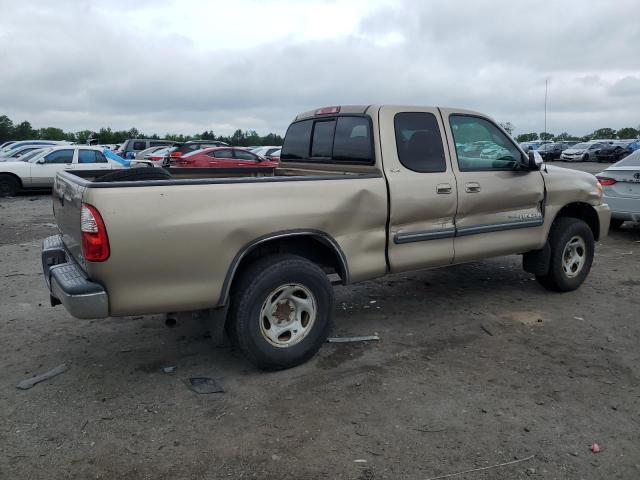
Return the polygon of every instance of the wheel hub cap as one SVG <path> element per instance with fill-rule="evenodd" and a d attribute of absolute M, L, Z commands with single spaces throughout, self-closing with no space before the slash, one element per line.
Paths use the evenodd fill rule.
<path fill-rule="evenodd" d="M 260 310 L 260 331 L 264 339 L 272 345 L 277 347 L 284 348 L 292 346 L 303 340 L 311 330 L 315 321 L 317 310 L 315 298 L 309 289 L 300 284 L 292 283 L 283 285 L 273 290 L 267 297 Z"/>
<path fill-rule="evenodd" d="M 562 261 L 562 267 L 565 274 L 568 278 L 573 278 L 580 274 L 586 261 L 586 242 L 579 236 L 573 236 L 566 245 L 563 252 Z"/>

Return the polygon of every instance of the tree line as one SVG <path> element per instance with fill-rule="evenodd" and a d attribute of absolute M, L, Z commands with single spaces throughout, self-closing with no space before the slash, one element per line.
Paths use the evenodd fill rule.
<path fill-rule="evenodd" d="M 518 134 L 515 138 L 517 142 L 527 142 L 540 140 L 561 141 L 566 141 L 571 140 L 584 142 L 596 139 L 637 139 L 640 134 L 640 126 L 637 128 L 627 127 L 617 130 L 610 128 L 600 128 L 587 135 L 581 136 L 577 136 L 564 132 L 557 135 L 549 132 L 531 133 Z M 511 135 L 515 127 L 511 122 L 507 122 L 499 124 Z"/>
<path fill-rule="evenodd" d="M 95 140 L 101 144 L 119 144 L 128 139 L 142 138 L 161 139 L 159 135 L 155 134 L 147 135 L 134 128 L 127 130 L 113 130 L 109 127 L 101 128 L 97 131 L 85 130 L 74 132 L 66 132 L 59 128 L 51 127 L 35 129 L 27 120 L 16 124 L 6 115 L 0 115 L 0 143 L 12 140 L 29 140 L 33 139 L 46 140 L 69 141 L 84 144 L 91 140 Z M 213 131 L 205 131 L 194 135 L 168 134 L 161 138 L 182 142 L 190 140 L 219 140 L 235 146 L 282 145 L 283 141 L 282 136 L 272 133 L 262 136 L 253 130 L 244 131 L 238 128 L 231 136 L 215 135 Z"/>

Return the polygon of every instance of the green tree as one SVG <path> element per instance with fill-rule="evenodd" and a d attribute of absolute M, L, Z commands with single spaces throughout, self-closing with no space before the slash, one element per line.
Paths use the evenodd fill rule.
<path fill-rule="evenodd" d="M 54 127 L 45 127 L 47 128 L 42 128 L 38 130 L 38 138 L 48 140 L 54 140 L 58 141 L 66 139 L 66 134 L 62 129 Z"/>
<path fill-rule="evenodd" d="M 617 133 L 618 138 L 623 139 L 633 139 L 638 138 L 639 134 L 640 134 L 639 130 L 631 127 L 626 127 L 618 130 Z"/>
<path fill-rule="evenodd" d="M 38 132 L 32 128 L 31 124 L 27 121 L 24 121 L 14 127 L 14 138 L 18 140 L 26 140 L 33 139 L 37 138 Z"/>
<path fill-rule="evenodd" d="M 89 138 L 94 138 L 98 135 L 97 134 L 89 130 L 81 130 L 83 131 L 76 132 L 75 137 L 77 142 L 81 144 L 86 144 Z"/>
<path fill-rule="evenodd" d="M 526 134 L 521 134 L 516 137 L 516 141 L 520 143 L 521 142 L 525 142 L 538 140 L 539 138 L 537 133 L 524 133 Z"/>
<path fill-rule="evenodd" d="M 592 139 L 610 139 L 617 138 L 616 136 L 616 132 L 614 129 L 608 128 L 601 128 L 596 130 L 591 134 L 588 136 Z"/>
<path fill-rule="evenodd" d="M 500 123 L 500 126 L 510 135 L 512 135 L 513 131 L 514 131 L 515 127 L 511 122 L 503 122 L 505 123 Z"/>
<path fill-rule="evenodd" d="M 0 142 L 4 142 L 13 139 L 14 131 L 14 126 L 12 121 L 7 115 L 2 115 L 0 118 Z"/>
<path fill-rule="evenodd" d="M 554 137 L 555 136 L 551 133 L 545 132 L 541 132 L 539 135 L 539 139 L 542 140 L 552 140 Z"/>

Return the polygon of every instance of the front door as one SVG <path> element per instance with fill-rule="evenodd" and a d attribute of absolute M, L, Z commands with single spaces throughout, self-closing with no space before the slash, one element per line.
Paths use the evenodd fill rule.
<path fill-rule="evenodd" d="M 31 175 L 32 181 L 31 185 L 35 187 L 51 187 L 57 173 L 64 170 L 71 170 L 73 167 L 74 149 L 68 149 L 54 150 L 38 161 L 44 163 L 31 163 Z"/>
<path fill-rule="evenodd" d="M 446 109 L 441 109 L 451 151 L 455 157 L 453 164 L 458 185 L 458 207 L 455 219 L 456 231 L 454 263 L 460 263 L 495 256 L 524 252 L 539 248 L 544 244 L 543 217 L 544 183 L 541 172 L 528 170 L 525 155 L 506 134 L 489 119 L 473 114 L 461 113 Z"/>
<path fill-rule="evenodd" d="M 457 197 L 456 183 L 445 139 L 441 118 L 436 108 L 414 108 L 380 107 L 379 118 L 383 164 L 389 188 L 390 210 L 388 247 L 389 261 L 392 271 L 402 271 L 450 264 L 453 260 L 454 219 L 456 211 Z"/>

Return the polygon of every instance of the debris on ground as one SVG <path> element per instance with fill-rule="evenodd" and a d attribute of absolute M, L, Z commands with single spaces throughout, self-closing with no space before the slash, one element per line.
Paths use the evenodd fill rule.
<path fill-rule="evenodd" d="M 527 461 L 533 459 L 535 455 L 530 456 L 522 459 L 514 460 L 509 462 L 501 463 L 485 467 L 477 468 L 450 474 L 442 475 L 434 477 L 431 477 L 425 480 L 435 480 L 447 478 L 462 475 L 469 473 L 482 471 L 495 468 L 507 466 Z"/>
<path fill-rule="evenodd" d="M 594 443 L 590 446 L 590 450 L 594 453 L 599 453 L 601 452 L 601 448 L 599 444 L 598 443 Z"/>
<path fill-rule="evenodd" d="M 65 364 L 61 364 L 48 371 L 44 373 L 22 381 L 17 384 L 16 388 L 23 390 L 29 389 L 36 385 L 36 384 L 54 377 L 66 371 L 69 367 Z"/>
<path fill-rule="evenodd" d="M 187 385 L 191 390 L 195 392 L 200 394 L 223 393 L 225 392 L 222 386 L 215 380 L 210 378 L 204 377 L 193 377 L 188 379 Z"/>
<path fill-rule="evenodd" d="M 494 336 L 494 332 L 493 331 L 488 325 L 482 324 L 480 326 L 482 330 L 490 336 Z"/>
<path fill-rule="evenodd" d="M 379 341 L 380 339 L 379 335 L 375 334 L 374 335 L 366 336 L 342 337 L 331 337 L 326 340 L 330 343 L 345 343 L 356 342 L 375 341 Z"/>
<path fill-rule="evenodd" d="M 162 368 L 162 371 L 167 374 L 171 374 L 175 372 L 177 368 L 177 366 L 167 366 Z"/>
<path fill-rule="evenodd" d="M 365 459 L 358 459 L 354 460 L 354 463 L 367 463 L 367 460 Z"/>

